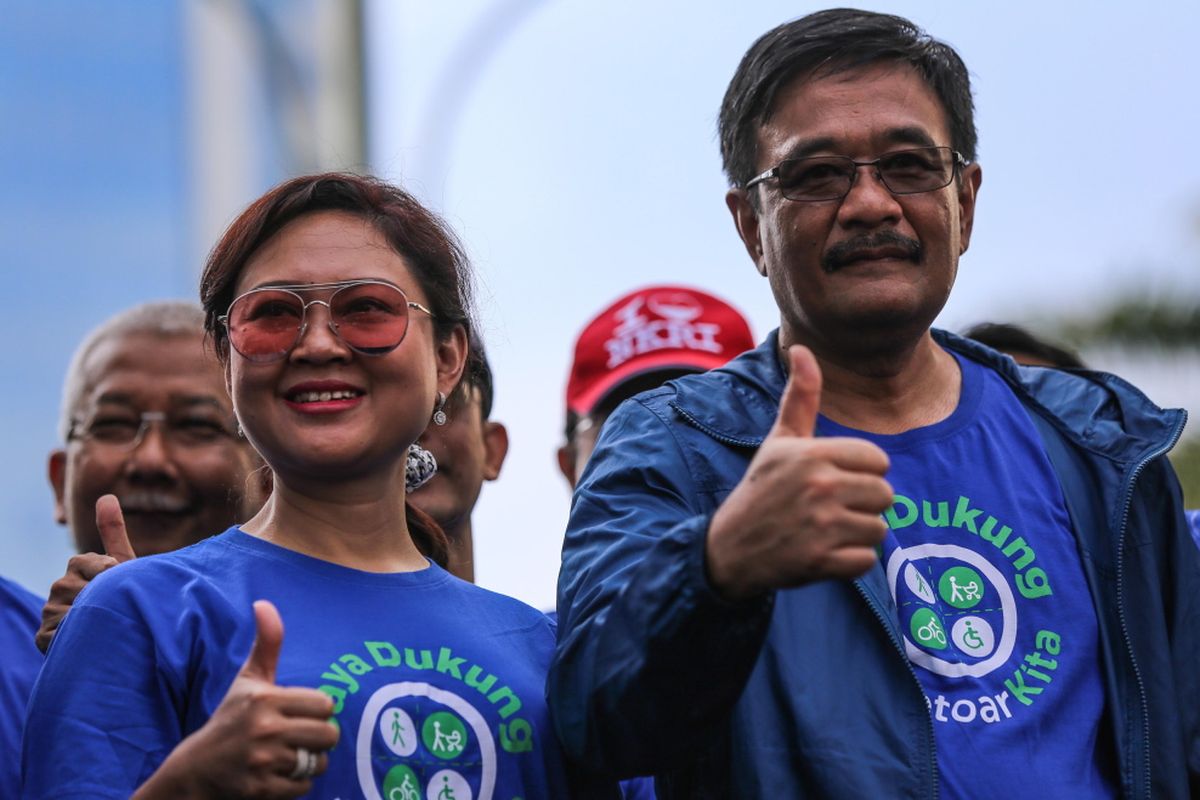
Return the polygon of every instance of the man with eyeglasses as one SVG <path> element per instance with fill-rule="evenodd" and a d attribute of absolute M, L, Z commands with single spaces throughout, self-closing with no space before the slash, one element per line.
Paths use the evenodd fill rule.
<path fill-rule="evenodd" d="M 772 288 L 781 324 L 760 347 L 705 375 L 683 378 L 625 404 L 607 420 L 573 502 L 559 584 L 560 646 L 547 689 L 565 750 L 593 768 L 624 774 L 654 773 L 659 798 L 1187 797 L 1200 791 L 1200 555 L 1187 534 L 1177 480 L 1164 456 L 1179 438 L 1186 415 L 1159 409 L 1131 386 L 1109 376 L 1023 369 L 976 343 L 929 328 L 948 297 L 970 237 L 980 179 L 968 70 L 952 49 L 899 17 L 840 8 L 780 25 L 751 45 L 726 92 L 719 123 L 730 210 L 747 253 Z"/>
<path fill-rule="evenodd" d="M 220 532 L 254 514 L 271 482 L 255 452 L 238 433 L 220 365 L 204 343 L 203 311 L 184 302 L 152 302 L 121 312 L 90 333 L 77 350 L 69 367 L 63 394 L 61 432 L 65 445 L 49 455 L 48 476 L 54 492 L 56 520 L 69 528 L 79 554 L 70 560 L 66 574 L 53 585 L 37 638 L 39 648 L 46 651 L 59 622 L 80 590 L 99 573 L 129 558 L 173 551 Z M 124 518 L 123 530 L 115 509 L 106 514 L 96 508 L 98 498 L 115 494 Z"/>

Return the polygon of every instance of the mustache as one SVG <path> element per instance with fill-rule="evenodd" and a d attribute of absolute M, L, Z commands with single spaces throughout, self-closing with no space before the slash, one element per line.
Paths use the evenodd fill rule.
<path fill-rule="evenodd" d="M 915 262 L 921 259 L 921 246 L 918 241 L 901 235 L 893 231 L 881 231 L 871 234 L 857 237 L 831 246 L 822 257 L 822 266 L 825 272 L 832 272 L 858 259 L 861 252 L 886 247 L 898 248 L 904 251 L 905 257 Z"/>

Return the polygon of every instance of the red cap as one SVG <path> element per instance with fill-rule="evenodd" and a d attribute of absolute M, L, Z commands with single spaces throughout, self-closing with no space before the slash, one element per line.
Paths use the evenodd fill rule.
<path fill-rule="evenodd" d="M 588 415 L 607 394 L 632 377 L 655 371 L 680 369 L 701 372 L 720 366 L 739 354 L 755 346 L 748 324 L 741 314 L 725 302 L 705 292 L 680 286 L 650 286 L 623 296 L 587 324 L 577 339 L 567 389 L 567 410 L 583 416 Z"/>

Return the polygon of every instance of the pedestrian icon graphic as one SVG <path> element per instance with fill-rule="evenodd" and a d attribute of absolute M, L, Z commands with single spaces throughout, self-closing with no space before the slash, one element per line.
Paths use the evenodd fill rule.
<path fill-rule="evenodd" d="M 418 739 L 415 725 L 410 715 L 403 709 L 394 706 L 387 709 L 380 717 L 378 727 L 379 734 L 388 750 L 398 756 L 406 757 L 411 755 L 416 751 L 418 744 Z"/>
<path fill-rule="evenodd" d="M 932 589 L 928 582 L 915 565 L 909 563 L 905 570 L 905 582 L 910 590 L 922 601 L 929 604 L 934 604 L 936 600 Z"/>

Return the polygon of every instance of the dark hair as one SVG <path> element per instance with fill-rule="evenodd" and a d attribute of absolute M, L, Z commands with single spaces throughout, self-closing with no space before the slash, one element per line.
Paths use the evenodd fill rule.
<path fill-rule="evenodd" d="M 396 253 L 403 257 L 428 298 L 438 339 L 444 340 L 458 327 L 464 327 L 470 340 L 473 334 L 470 268 L 463 248 L 447 225 L 405 191 L 377 178 L 345 173 L 328 173 L 295 178 L 278 185 L 250 205 L 232 223 L 210 253 L 200 280 L 200 298 L 205 314 L 205 328 L 219 358 L 226 363 L 230 355 L 227 332 L 219 320 L 234 299 L 235 283 L 251 257 L 287 224 L 303 216 L 322 211 L 340 211 L 363 218 L 382 234 Z M 443 530 L 429 517 L 406 502 L 406 514 L 413 541 L 423 553 L 445 567 L 449 547 Z"/>
<path fill-rule="evenodd" d="M 1014 356 L 1020 354 L 1033 356 L 1056 367 L 1082 369 L 1086 366 L 1078 354 L 1067 348 L 1038 337 L 1025 328 L 1013 324 L 984 322 L 967 329 L 963 335 L 998 351 Z"/>
<path fill-rule="evenodd" d="M 461 403 L 468 399 L 467 392 L 473 388 L 479 393 L 481 419 L 486 422 L 490 417 L 494 400 L 494 391 L 493 374 L 482 341 L 477 334 L 473 332 L 469 342 L 469 352 L 463 377 L 456 389 L 454 400 Z"/>
<path fill-rule="evenodd" d="M 771 119 L 777 97 L 792 81 L 817 74 L 830 75 L 881 62 L 894 61 L 912 66 L 938 97 L 947 115 L 952 148 L 958 151 L 968 163 L 976 159 L 977 138 L 969 76 L 964 62 L 951 47 L 928 36 L 922 29 L 902 17 L 853 9 L 833 9 L 818 12 L 781 25 L 760 37 L 746 53 L 726 91 L 719 115 L 719 136 L 724 169 L 731 186 L 742 186 L 757 173 L 757 129 Z"/>

